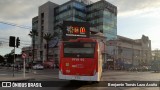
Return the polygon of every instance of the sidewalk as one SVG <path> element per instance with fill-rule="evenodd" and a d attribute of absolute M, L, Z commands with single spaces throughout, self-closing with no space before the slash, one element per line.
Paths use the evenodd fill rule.
<path fill-rule="evenodd" d="M 22 78 L 24 77 L 13 77 L 9 76 L 11 77 L 4 77 L 0 78 L 0 81 L 25 81 L 34 80 L 34 78 L 28 77 Z"/>
<path fill-rule="evenodd" d="M 0 71 L 0 81 L 28 81 L 32 80 L 30 81 L 36 80 L 42 77 L 40 76 L 43 76 L 43 78 L 50 77 L 52 76 L 50 75 L 58 75 L 58 69 L 51 69 L 37 70 L 30 70 L 25 73 L 25 77 L 24 79 L 23 73 L 23 69 L 17 71 L 16 69 L 14 72 L 14 78 L 13 75 L 13 69 L 12 68 L 8 68 L 4 67 L 5 68 L 1 68 Z"/>
<path fill-rule="evenodd" d="M 34 77 L 32 77 L 32 73 L 31 72 L 25 73 L 25 77 L 24 79 L 23 72 L 22 70 L 18 71 L 15 70 L 14 72 L 14 76 L 13 77 L 13 72 L 12 68 L 8 68 L 8 70 L 5 66 L 4 68 L 0 68 L 0 73 L 1 71 L 0 77 L 0 81 L 25 81 L 34 80 Z M 4 71 L 5 73 L 3 73 Z M 5 71 L 6 71 L 7 72 L 5 72 Z"/>

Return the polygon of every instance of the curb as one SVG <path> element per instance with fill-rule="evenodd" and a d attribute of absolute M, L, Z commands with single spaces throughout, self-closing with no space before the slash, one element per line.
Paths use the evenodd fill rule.
<path fill-rule="evenodd" d="M 35 80 L 35 78 L 28 77 L 24 78 L 14 77 L 16 78 L 5 78 L 0 81 L 26 81 Z"/>

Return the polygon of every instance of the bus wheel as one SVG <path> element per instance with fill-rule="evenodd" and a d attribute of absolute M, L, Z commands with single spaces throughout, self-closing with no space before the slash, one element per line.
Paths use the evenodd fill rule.
<path fill-rule="evenodd" d="M 75 80 L 70 80 L 71 83 L 75 83 L 77 81 Z"/>
<path fill-rule="evenodd" d="M 96 84 L 100 82 L 98 81 L 92 81 L 92 84 Z"/>

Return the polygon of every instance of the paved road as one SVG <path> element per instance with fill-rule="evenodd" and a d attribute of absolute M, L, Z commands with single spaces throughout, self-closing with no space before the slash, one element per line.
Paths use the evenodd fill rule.
<path fill-rule="evenodd" d="M 88 82 L 78 82 L 80 81 L 73 82 L 67 81 L 66 83 L 62 83 L 65 85 L 62 87 L 38 88 L 0 88 L 0 90 L 32 90 L 160 90 L 160 88 L 158 87 L 100 87 L 96 87 L 94 86 L 98 86 L 101 84 L 97 84 Z M 106 81 L 160 81 L 160 73 L 148 72 L 136 72 L 118 71 L 105 71 L 103 74 L 103 80 Z M 30 73 L 26 74 L 31 77 L 33 77 L 36 79 L 33 81 L 55 81 L 55 80 L 59 81 L 58 76 L 58 70 L 35 70 Z M 11 77 L 12 75 L 12 72 L 4 70 L 1 70 L 0 72 L 0 76 L 2 77 L 8 75 L 9 73 Z M 22 75 L 22 72 L 17 72 L 16 75 Z M 72 86 L 76 84 L 77 86 L 73 87 L 69 87 L 67 86 Z"/>
<path fill-rule="evenodd" d="M 131 80 L 140 81 L 160 81 L 160 73 L 156 73 L 151 71 L 145 72 L 134 72 L 120 71 L 111 71 L 103 73 L 104 80 L 107 81 L 105 80 L 110 81 L 133 81 Z"/>

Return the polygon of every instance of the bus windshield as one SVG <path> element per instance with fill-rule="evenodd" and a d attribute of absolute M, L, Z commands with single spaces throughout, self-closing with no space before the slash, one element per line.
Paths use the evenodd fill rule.
<path fill-rule="evenodd" d="M 94 57 L 95 45 L 97 43 L 92 42 L 88 43 L 89 42 L 65 42 L 64 45 L 64 57 L 68 57 L 81 58 L 93 58 Z"/>

